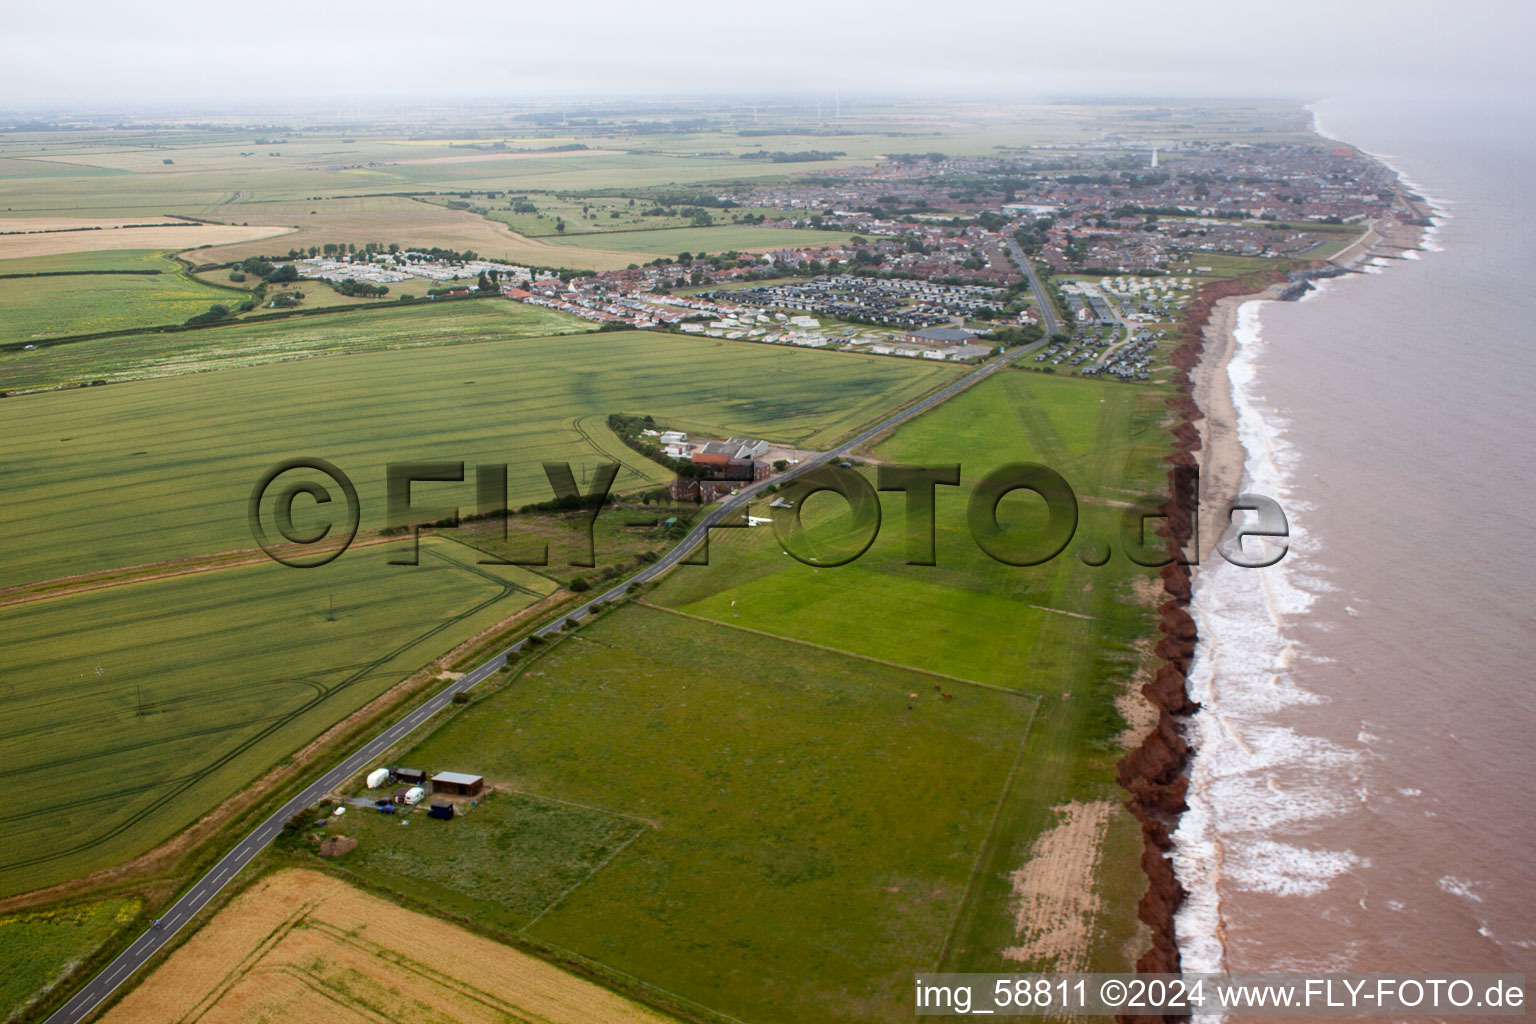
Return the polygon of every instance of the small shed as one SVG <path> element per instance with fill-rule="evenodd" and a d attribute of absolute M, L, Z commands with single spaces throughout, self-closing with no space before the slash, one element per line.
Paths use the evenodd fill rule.
<path fill-rule="evenodd" d="M 393 780 L 410 785 L 424 785 L 427 779 L 427 773 L 423 770 L 395 767 L 389 769 L 390 776 Z"/>
<path fill-rule="evenodd" d="M 463 796 L 475 796 L 482 792 L 484 785 L 483 776 L 447 771 L 436 774 L 431 780 L 433 792 Z"/>
<path fill-rule="evenodd" d="M 395 790 L 392 796 L 392 802 L 396 804 L 402 804 L 406 803 L 406 798 L 412 787 L 400 787 Z"/>
<path fill-rule="evenodd" d="M 455 807 L 451 802 L 443 801 L 434 801 L 431 805 L 429 811 L 429 817 L 439 819 L 450 820 L 454 817 L 455 811 Z"/>

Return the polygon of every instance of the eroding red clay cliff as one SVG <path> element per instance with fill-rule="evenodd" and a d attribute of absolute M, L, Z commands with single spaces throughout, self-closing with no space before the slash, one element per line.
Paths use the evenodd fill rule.
<path fill-rule="evenodd" d="M 1171 429 L 1174 445 L 1168 461 L 1169 494 L 1159 532 L 1171 561 L 1159 571 L 1166 599 L 1159 609 L 1161 637 L 1154 651 L 1161 664 L 1141 692 L 1157 711 L 1157 723 L 1139 746 L 1124 757 L 1118 767 L 1119 783 L 1131 794 L 1127 805 L 1140 823 L 1143 837 L 1142 867 L 1148 878 L 1148 888 L 1138 905 L 1138 916 L 1150 929 L 1151 946 L 1136 962 L 1138 973 L 1177 973 L 1181 967 L 1173 920 L 1185 895 L 1167 856 L 1180 813 L 1186 809 L 1187 767 L 1190 752 L 1176 721 L 1198 709 L 1187 693 L 1187 673 L 1197 637 L 1196 623 L 1187 610 L 1192 594 L 1190 566 L 1179 563 L 1194 534 L 1198 483 L 1194 453 L 1200 449 L 1200 434 L 1196 425 L 1202 414 L 1193 396 L 1192 371 L 1198 366 L 1204 348 L 1203 333 L 1215 303 L 1224 298 L 1253 294 L 1282 277 L 1277 273 L 1203 285 L 1186 311 L 1179 342 L 1171 354 L 1176 392 L 1167 403 L 1176 420 Z M 1176 1018 L 1172 1016 L 1122 1014 L 1116 1021 L 1138 1024 Z"/>

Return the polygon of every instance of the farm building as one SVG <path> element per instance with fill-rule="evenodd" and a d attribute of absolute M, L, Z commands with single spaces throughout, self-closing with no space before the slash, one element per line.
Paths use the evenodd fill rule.
<path fill-rule="evenodd" d="M 484 781 L 482 776 L 448 771 L 443 771 L 432 777 L 432 792 L 464 796 L 476 796 L 483 790 Z"/>
<path fill-rule="evenodd" d="M 388 769 L 390 778 L 394 781 L 411 785 L 424 785 L 427 779 L 427 773 L 423 770 L 394 767 Z"/>

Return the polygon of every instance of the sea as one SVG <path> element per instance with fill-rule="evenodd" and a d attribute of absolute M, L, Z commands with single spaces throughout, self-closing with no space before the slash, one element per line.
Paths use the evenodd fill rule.
<path fill-rule="evenodd" d="M 1329 280 L 1297 302 L 1249 302 L 1241 308 L 1230 372 L 1246 456 L 1245 489 L 1275 498 L 1287 514 L 1291 536 L 1286 556 L 1270 569 L 1237 569 L 1213 554 L 1198 568 L 1192 606 L 1200 636 L 1188 688 L 1203 708 L 1192 717 L 1189 805 L 1175 836 L 1175 871 L 1189 895 L 1175 922 L 1185 971 L 1536 971 L 1536 500 L 1536 132 L 1536 97 L 1430 91 L 1414 95 L 1334 97 L 1311 105 L 1317 131 L 1376 154 L 1433 204 L 1435 224 L 1418 250 L 1375 260 L 1361 272 Z"/>

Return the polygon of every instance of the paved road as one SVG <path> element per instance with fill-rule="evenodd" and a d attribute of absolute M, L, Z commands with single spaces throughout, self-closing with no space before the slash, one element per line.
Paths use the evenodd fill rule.
<path fill-rule="evenodd" d="M 1006 240 L 1014 259 L 1027 276 L 1048 336 L 1062 332 L 1053 305 L 1045 291 L 1030 260 L 1023 251 L 1015 238 L 1008 234 Z"/>
<path fill-rule="evenodd" d="M 49 1024 L 74 1024 L 84 1018 L 151 957 L 278 835 L 287 821 L 345 783 L 450 703 L 455 695 L 468 690 L 504 666 L 509 655 L 521 651 L 527 639 L 519 641 L 439 691 L 294 796 L 247 835 L 173 904 L 160 920 L 160 925 L 147 930 L 47 1020 Z M 842 458 L 881 433 L 936 406 L 1000 369 L 1006 364 L 1045 343 L 1041 342 L 1009 351 L 914 404 L 891 415 L 836 448 L 813 457 L 774 478 L 753 484 L 708 513 L 671 551 L 643 571 L 535 631 L 540 636 L 559 632 L 566 620 L 586 618 L 596 604 L 610 602 L 625 595 L 632 586 L 652 580 L 688 556 L 712 528 L 738 513 L 769 484 L 784 482 L 831 461 Z M 1042 299 L 1042 310 L 1050 309 Z"/>

